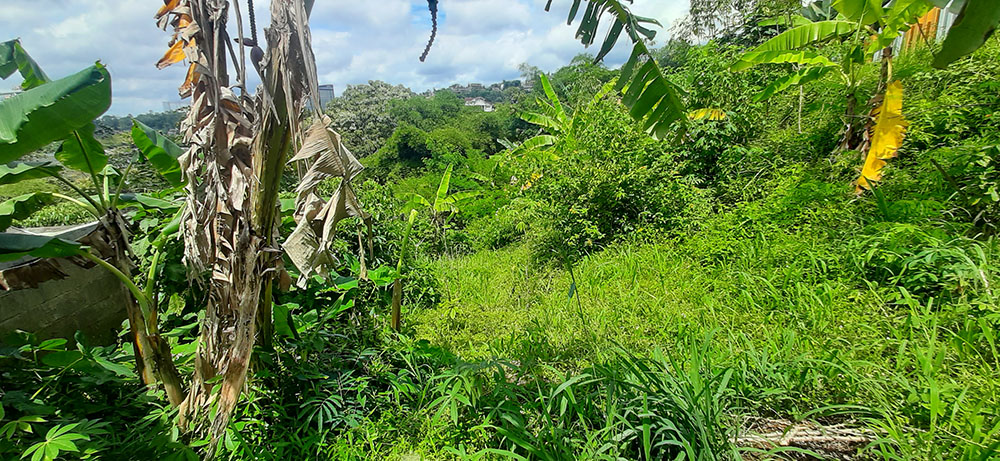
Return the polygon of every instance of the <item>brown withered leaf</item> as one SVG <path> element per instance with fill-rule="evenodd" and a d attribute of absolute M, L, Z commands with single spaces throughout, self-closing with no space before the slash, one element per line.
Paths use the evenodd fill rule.
<path fill-rule="evenodd" d="M 184 42 L 180 40 L 176 40 L 172 45 L 156 64 L 157 69 L 162 69 L 181 61 L 186 57 L 184 50 Z"/>

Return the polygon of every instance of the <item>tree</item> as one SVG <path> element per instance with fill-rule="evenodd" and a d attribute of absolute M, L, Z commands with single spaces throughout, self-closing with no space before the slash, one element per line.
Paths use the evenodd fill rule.
<path fill-rule="evenodd" d="M 390 137 L 398 122 L 397 118 L 391 113 L 395 101 L 406 100 L 414 96 L 412 91 L 401 85 L 394 86 L 382 81 L 374 80 L 364 84 L 348 86 L 339 97 L 333 99 L 325 109 L 325 113 L 332 119 L 332 127 L 339 132 L 343 133 L 345 145 L 361 159 L 374 153 Z"/>
<path fill-rule="evenodd" d="M 801 5 L 799 0 L 691 0 L 687 16 L 680 22 L 680 30 L 686 35 L 694 36 L 703 41 L 719 39 L 725 42 L 740 43 L 741 37 L 759 35 L 758 21 L 763 18 L 775 16 L 797 8 Z"/>
<path fill-rule="evenodd" d="M 215 441 L 225 429 L 246 379 L 259 324 L 265 347 L 271 337 L 271 292 L 280 261 L 276 238 L 280 176 L 300 131 L 302 114 L 308 99 L 314 111 L 313 120 L 294 159 L 312 163 L 299 186 L 296 215 L 302 229 L 311 229 L 312 222 L 319 218 L 325 243 L 345 213 L 360 214 L 349 182 L 362 168 L 329 127 L 330 120 L 319 113 L 318 88 L 315 63 L 309 39 L 308 20 L 312 0 L 272 0 L 271 25 L 267 30 L 268 53 L 260 51 L 251 7 L 251 38 L 244 37 L 240 9 L 235 5 L 239 44 L 250 48 L 251 68 L 261 73 L 266 93 L 252 99 L 246 89 L 246 54 L 241 46 L 238 58 L 227 49 L 230 37 L 226 27 L 230 5 L 227 0 L 168 0 L 155 16 L 161 27 L 173 26 L 174 33 L 168 50 L 157 66 L 161 68 L 187 59 L 190 63 L 186 79 L 178 89 L 182 97 L 191 96 L 192 104 L 183 127 L 185 140 L 191 144 L 185 156 L 187 205 L 181 226 L 185 236 L 185 259 L 193 274 L 207 285 L 208 297 L 190 390 L 180 409 L 182 428 L 192 422 Z M 332 175 L 344 178 L 340 188 L 328 204 L 314 195 L 317 184 Z M 300 231 L 299 239 L 314 240 L 317 236 Z M 240 97 L 231 90 L 231 85 L 240 88 Z M 210 458 L 216 445 L 206 447 Z M 230 82 L 230 74 L 235 72 L 236 82 Z"/>

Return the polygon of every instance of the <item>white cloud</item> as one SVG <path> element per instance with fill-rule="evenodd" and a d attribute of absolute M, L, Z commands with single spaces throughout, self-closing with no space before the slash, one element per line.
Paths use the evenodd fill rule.
<path fill-rule="evenodd" d="M 518 65 L 527 62 L 549 72 L 569 62 L 576 54 L 586 51 L 574 38 L 576 27 L 565 26 L 570 0 L 554 0 L 549 14 L 543 11 L 546 0 L 441 0 L 438 38 L 425 64 L 416 60 L 425 46 L 430 27 L 429 17 L 424 0 L 387 0 L 373 1 L 317 0 L 311 20 L 313 42 L 321 83 L 333 83 L 339 93 L 345 86 L 377 79 L 406 85 L 417 91 L 468 82 L 488 83 L 519 76 Z M 177 101 L 176 88 L 183 79 L 185 70 L 181 64 L 158 72 L 154 66 L 169 41 L 169 33 L 158 30 L 152 18 L 159 2 L 116 0 L 3 0 L 0 5 L 0 29 L 6 33 L 0 40 L 18 37 L 51 77 L 61 77 L 77 71 L 101 59 L 112 72 L 114 97 L 111 113 L 122 114 L 161 110 L 163 101 Z M 658 19 L 666 26 L 659 34 L 666 36 L 670 24 L 684 14 L 688 0 L 634 0 L 633 12 Z M 269 21 L 268 1 L 257 0 L 255 7 L 260 36 Z M 615 66 L 626 60 L 629 49 L 624 38 L 606 61 Z M 244 32 L 249 35 L 249 20 L 244 14 Z M 3 87 L 15 86 L 18 82 L 13 79 L 2 83 Z M 248 83 L 255 85 L 260 81 L 254 75 Z M 229 21 L 235 35 L 235 19 Z"/>

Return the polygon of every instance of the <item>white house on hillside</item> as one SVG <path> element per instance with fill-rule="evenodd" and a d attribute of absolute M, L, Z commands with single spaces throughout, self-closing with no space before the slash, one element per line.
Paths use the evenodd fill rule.
<path fill-rule="evenodd" d="M 474 98 L 465 98 L 465 106 L 473 106 L 482 108 L 484 112 L 490 112 L 494 111 L 494 107 L 492 103 L 481 97 L 476 97 Z"/>

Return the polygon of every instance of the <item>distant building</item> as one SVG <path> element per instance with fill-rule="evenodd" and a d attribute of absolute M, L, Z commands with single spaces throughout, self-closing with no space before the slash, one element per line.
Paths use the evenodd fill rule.
<path fill-rule="evenodd" d="M 494 107 L 492 103 L 481 97 L 477 97 L 473 98 L 465 98 L 465 106 L 469 106 L 478 107 L 482 108 L 484 112 L 490 112 L 494 111 Z"/>
<path fill-rule="evenodd" d="M 318 86 L 320 104 L 323 109 L 325 109 L 329 103 L 335 98 L 334 84 L 324 84 Z"/>
<path fill-rule="evenodd" d="M 484 85 L 480 83 L 470 83 L 468 86 L 469 89 L 483 89 L 484 87 Z"/>

